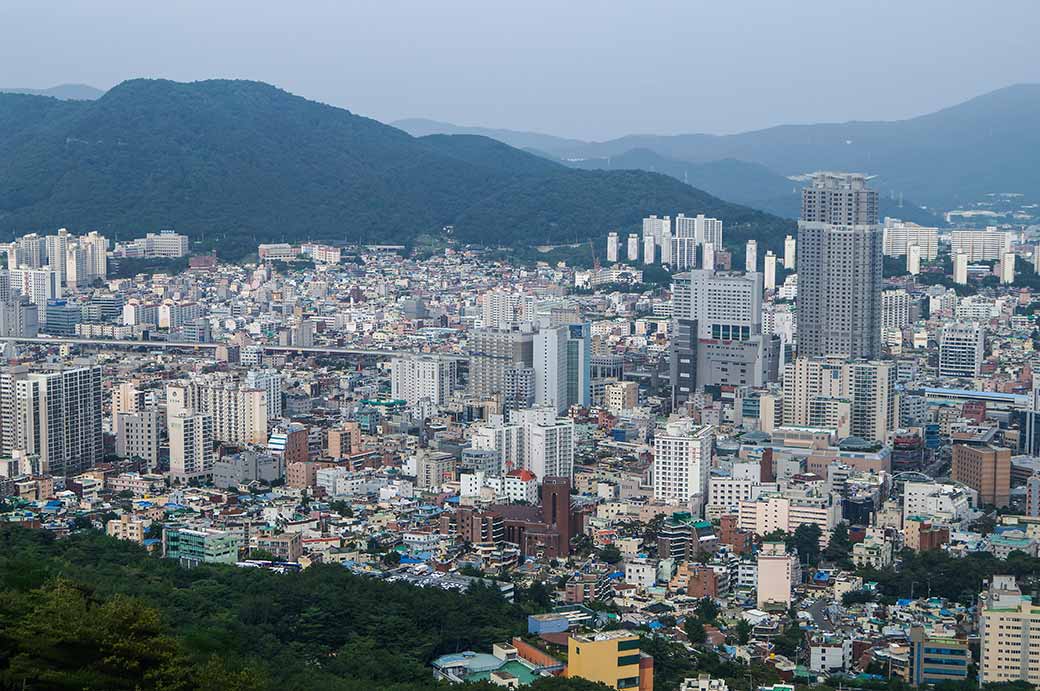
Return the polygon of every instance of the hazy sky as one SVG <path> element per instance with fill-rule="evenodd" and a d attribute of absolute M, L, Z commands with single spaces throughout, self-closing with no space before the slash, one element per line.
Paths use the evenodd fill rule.
<path fill-rule="evenodd" d="M 73 81 L 106 88 L 130 77 L 162 77 L 180 80 L 231 77 L 264 80 L 296 93 L 386 121 L 406 117 L 425 117 L 463 124 L 514 128 L 585 138 L 606 138 L 627 133 L 731 132 L 783 123 L 898 118 L 927 112 L 1012 83 L 1040 80 L 1040 1 L 900 0 L 870 2 L 863 0 L 524 0 L 518 3 L 493 0 L 295 0 L 167 0 L 0 0 L 0 85 L 39 88 Z"/>

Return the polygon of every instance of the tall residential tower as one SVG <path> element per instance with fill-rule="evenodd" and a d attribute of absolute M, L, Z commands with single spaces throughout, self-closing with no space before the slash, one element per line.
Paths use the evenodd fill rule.
<path fill-rule="evenodd" d="M 848 358 L 876 358 L 881 351 L 880 304 L 883 232 L 878 222 L 878 201 L 876 191 L 869 189 L 865 175 L 842 173 L 816 173 L 809 188 L 804 189 L 797 250 L 797 263 L 799 275 L 798 303 L 798 355 L 803 356 L 836 356 Z"/>

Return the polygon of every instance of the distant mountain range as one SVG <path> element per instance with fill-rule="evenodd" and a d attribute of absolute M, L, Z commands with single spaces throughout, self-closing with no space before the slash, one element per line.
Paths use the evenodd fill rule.
<path fill-rule="evenodd" d="M 62 100 L 96 100 L 103 95 L 105 91 L 83 84 L 65 84 L 45 89 L 11 88 L 0 87 L 0 93 L 9 93 L 55 97 Z"/>
<path fill-rule="evenodd" d="M 115 238 L 174 227 L 227 256 L 243 256 L 254 250 L 257 242 L 314 240 L 411 243 L 425 235 L 438 236 L 447 225 L 463 242 L 529 248 L 536 245 L 596 242 L 601 249 L 608 230 L 635 231 L 647 214 L 703 213 L 725 219 L 727 242 L 735 246 L 752 237 L 777 251 L 795 225 L 788 220 L 719 199 L 665 175 L 638 170 L 577 170 L 485 137 L 466 135 L 413 137 L 398 129 L 341 109 L 307 100 L 260 82 L 218 80 L 188 83 L 159 80 L 133 80 L 120 84 L 93 101 L 60 100 L 20 94 L 0 94 L 0 234 L 5 236 L 66 226 L 74 230 L 98 229 Z"/>
<path fill-rule="evenodd" d="M 786 199 L 792 184 L 785 177 L 820 170 L 851 170 L 876 175 L 874 185 L 889 201 L 881 211 L 913 220 L 913 201 L 941 211 L 973 202 L 992 192 L 1021 192 L 1033 199 L 1040 199 L 1040 167 L 1034 164 L 1040 143 L 1040 84 L 1022 84 L 994 91 L 937 112 L 900 121 L 856 122 L 780 126 L 733 135 L 633 135 L 602 142 L 586 142 L 524 132 L 462 127 L 426 120 L 405 120 L 393 124 L 409 132 L 427 134 L 442 132 L 481 134 L 521 148 L 536 149 L 548 157 L 582 168 L 610 168 L 633 167 L 664 172 L 728 200 L 752 204 L 786 215 L 796 214 L 797 202 Z"/>

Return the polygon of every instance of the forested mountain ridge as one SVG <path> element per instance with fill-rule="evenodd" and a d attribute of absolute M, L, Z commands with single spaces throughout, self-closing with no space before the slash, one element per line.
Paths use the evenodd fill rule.
<path fill-rule="evenodd" d="M 67 226 L 74 231 L 97 229 L 116 239 L 170 227 L 230 254 L 241 253 L 263 241 L 410 242 L 422 234 L 438 235 L 449 224 L 461 242 L 521 246 L 602 239 L 610 229 L 633 231 L 647 214 L 703 213 L 724 219 L 733 244 L 754 236 L 768 247 L 778 247 L 793 225 L 789 221 L 721 200 L 662 175 L 627 171 L 577 171 L 489 139 L 471 136 L 412 137 L 405 132 L 339 108 L 313 102 L 259 82 L 217 80 L 189 83 L 134 79 L 113 88 L 96 101 L 69 101 L 0 93 L 0 234 L 6 236 Z"/>

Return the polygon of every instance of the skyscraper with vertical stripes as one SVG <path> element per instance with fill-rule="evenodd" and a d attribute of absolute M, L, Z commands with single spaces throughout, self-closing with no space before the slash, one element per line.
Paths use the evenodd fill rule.
<path fill-rule="evenodd" d="M 817 173 L 804 191 L 797 246 L 797 264 L 799 279 L 797 302 L 797 351 L 799 356 L 835 356 L 847 358 L 877 358 L 881 349 L 880 335 L 883 231 L 878 222 L 878 203 L 876 191 L 869 189 L 865 175 L 844 173 Z"/>

